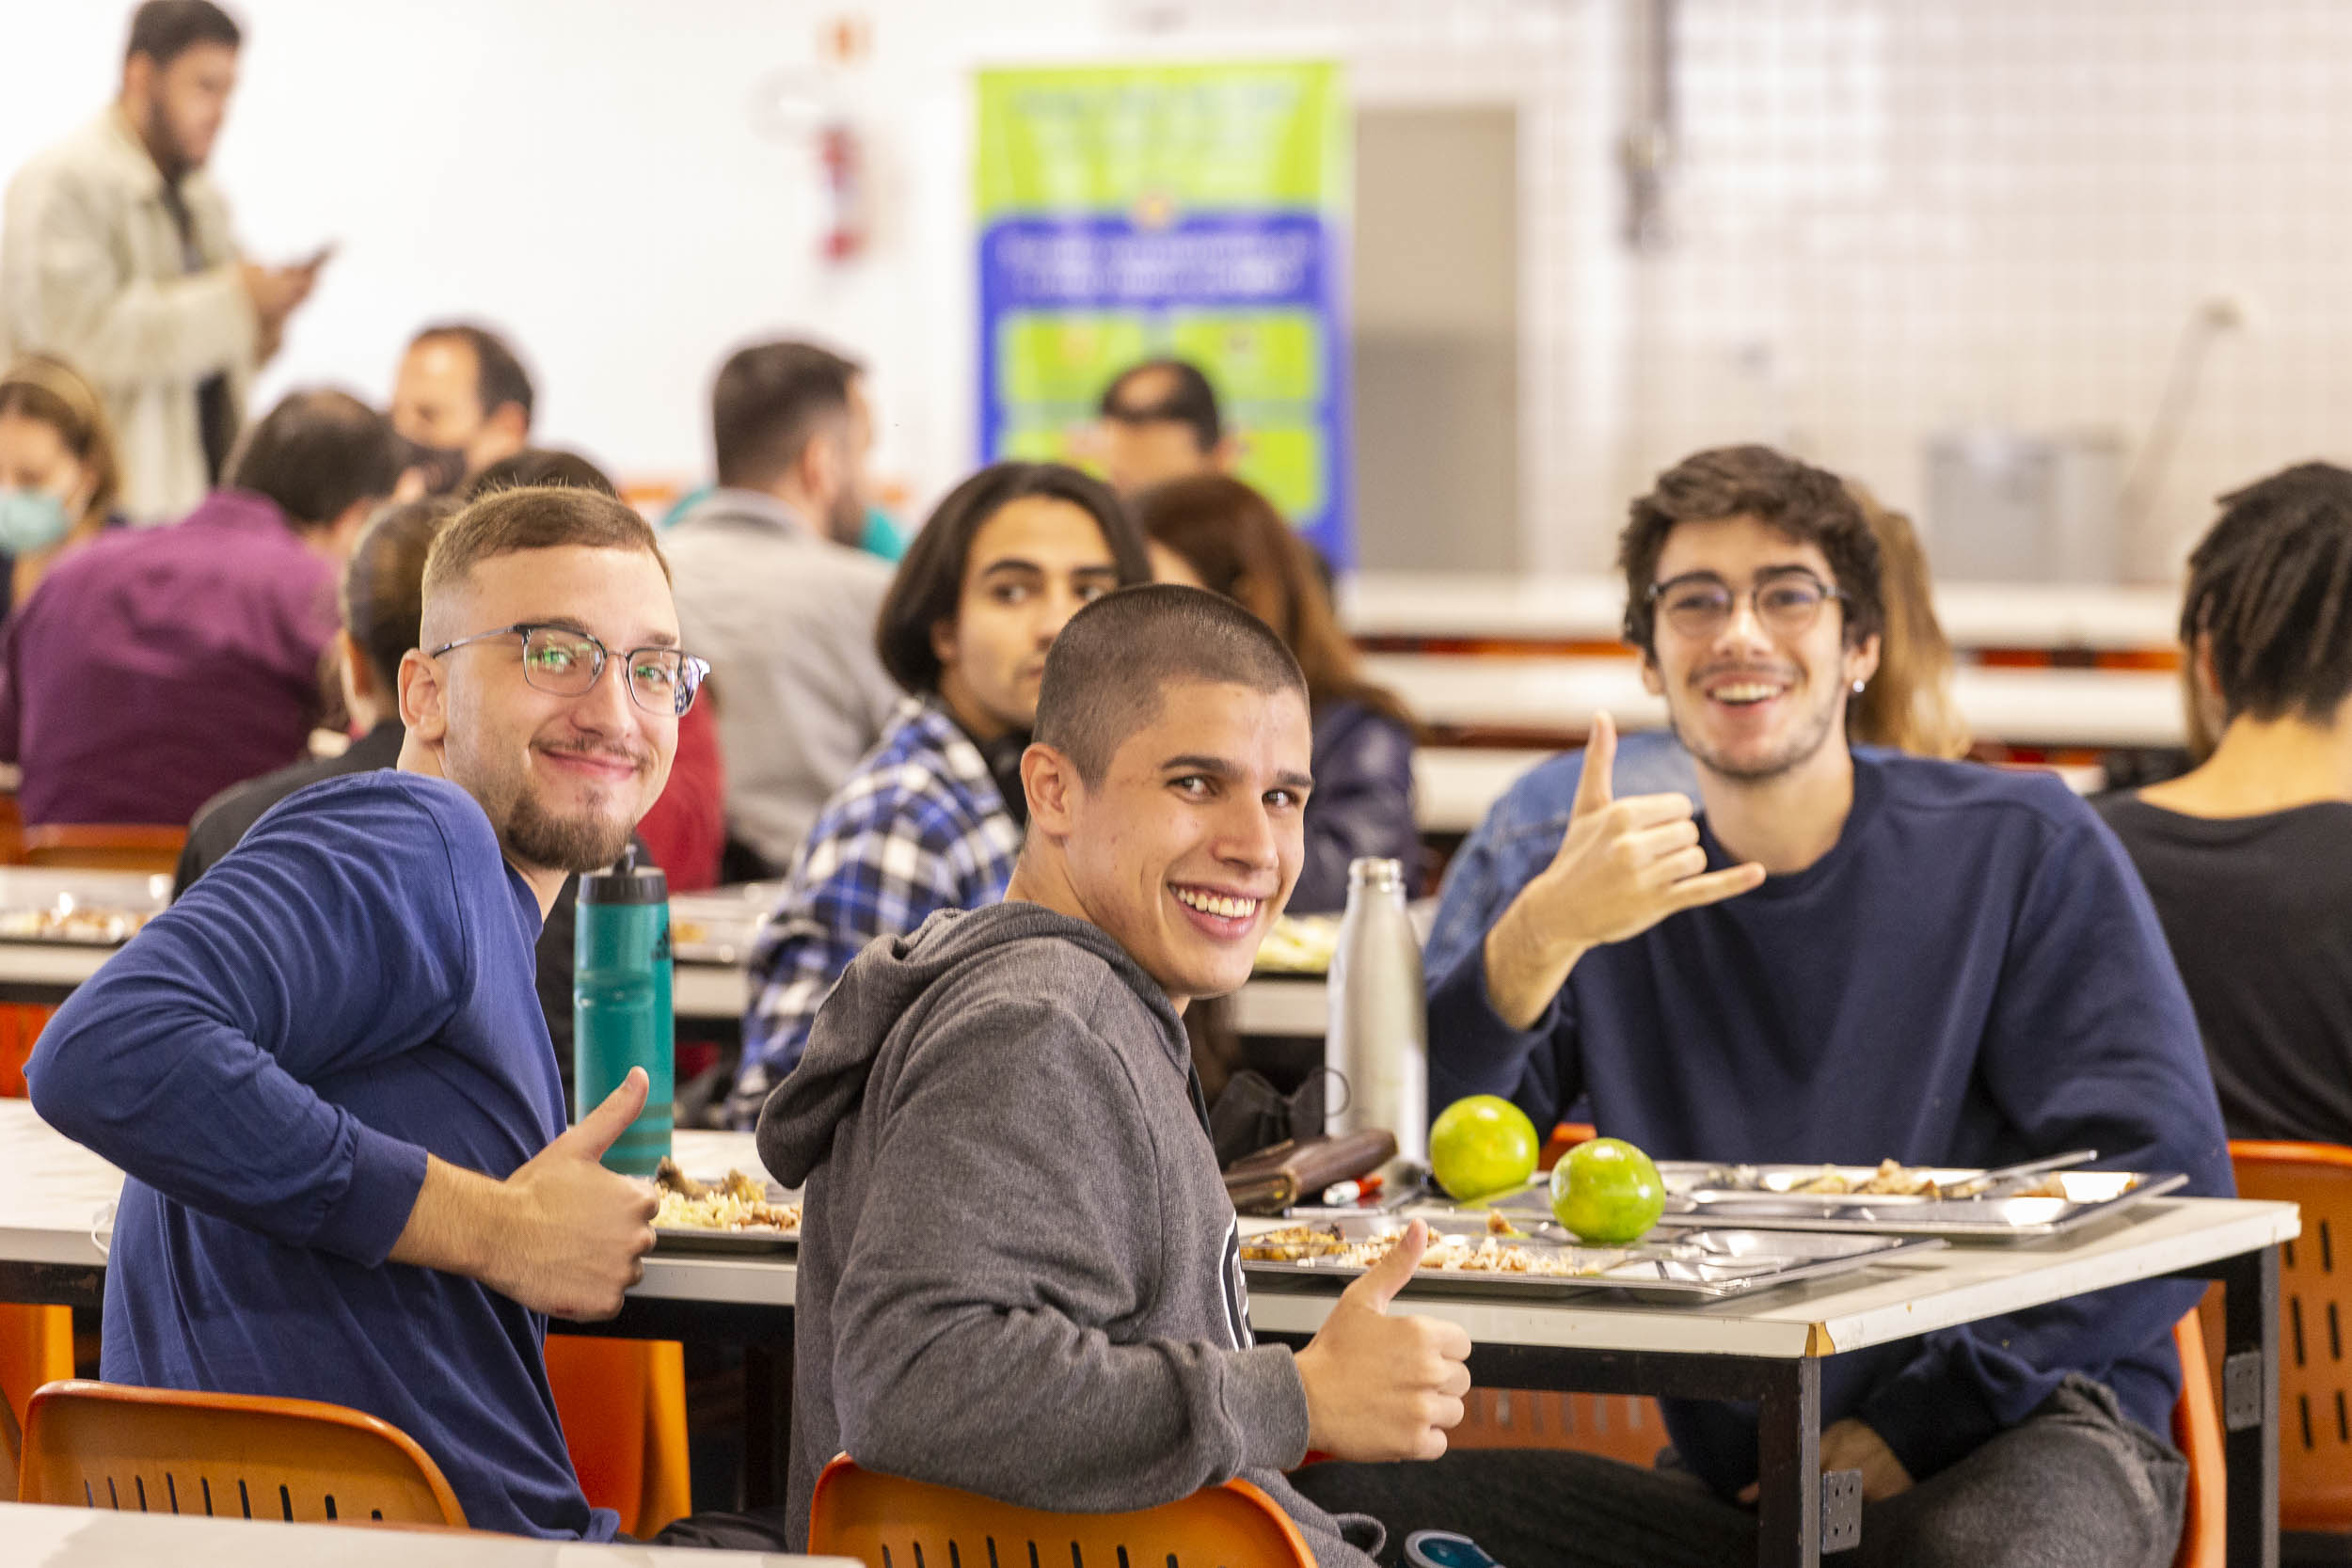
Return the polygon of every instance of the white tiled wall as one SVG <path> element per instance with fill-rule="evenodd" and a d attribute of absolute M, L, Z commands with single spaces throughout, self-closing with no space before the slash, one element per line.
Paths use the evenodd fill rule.
<path fill-rule="evenodd" d="M 2194 398 L 2128 546 L 2134 577 L 2166 578 L 2219 491 L 2296 458 L 2352 455 L 2352 2 L 2330 0 L 1680 0 L 1676 76 L 1677 148 L 1663 247 L 1637 257 L 1621 241 L 1622 186 L 1613 157 L 1626 76 L 1627 0 L 1169 0 L 1148 11 L 1151 30 L 1279 36 L 1340 52 L 1367 101 L 1454 96 L 1512 99 L 1523 109 L 1523 389 L 1530 565 L 1600 565 L 1626 497 L 1682 452 L 1725 439 L 1769 439 L 1863 477 L 1899 505 L 1922 500 L 1924 440 L 1934 430 L 1994 426 L 2041 433 L 2111 431 L 2137 459 L 2193 320 L 2216 299 L 2245 310 L 2246 325 L 2206 335 Z"/>

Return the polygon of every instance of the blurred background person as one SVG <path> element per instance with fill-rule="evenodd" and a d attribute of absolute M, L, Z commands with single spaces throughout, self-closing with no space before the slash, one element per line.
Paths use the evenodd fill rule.
<path fill-rule="evenodd" d="M 715 716 L 727 778 L 726 827 L 734 841 L 729 880 L 775 877 L 789 865 L 827 800 L 880 739 L 903 694 L 877 657 L 873 630 L 893 574 L 889 565 L 854 546 L 865 526 L 871 423 L 855 363 L 804 341 L 773 341 L 739 349 L 723 363 L 712 387 L 711 423 L 718 485 L 677 516 L 663 536 L 683 638 L 711 662 Z"/>
<path fill-rule="evenodd" d="M 912 698 L 900 705 L 887 733 L 827 802 L 792 863 L 787 883 L 748 961 L 753 995 L 742 1027 L 742 1053 L 725 1114 L 734 1125 L 751 1127 L 772 1085 L 798 1061 L 817 1011 L 848 962 L 876 938 L 911 932 L 935 910 L 978 908 L 1003 897 L 1027 817 L 1018 765 L 1030 736 L 1045 654 L 1076 610 L 1107 593 L 1152 579 L 1145 544 L 1122 502 L 1100 481 L 1062 465 L 1006 462 L 981 469 L 946 496 L 919 532 L 890 588 L 875 635 L 882 665 Z"/>
<path fill-rule="evenodd" d="M 1307 678 L 1313 729 L 1311 791 L 1305 813 L 1305 857 L 1286 912 L 1302 914 L 1336 911 L 1345 907 L 1350 862 L 1362 856 L 1394 859 L 1403 863 L 1411 894 L 1419 893 L 1423 863 L 1414 804 L 1414 723 L 1396 695 L 1362 677 L 1356 648 L 1338 625 L 1306 547 L 1264 497 L 1238 479 L 1214 474 L 1178 480 L 1143 491 L 1132 503 L 1152 547 L 1157 579 L 1204 588 L 1241 604 L 1278 633 L 1295 657 Z"/>
<path fill-rule="evenodd" d="M 2193 681 L 2217 701 L 2222 719 L 2211 755 L 2184 776 L 2095 802 L 2140 870 L 2192 1000 L 2231 1137 L 2352 1144 L 2352 470 L 2316 461 L 2295 466 L 2221 499 L 2222 514 L 2191 557 L 2179 632 Z"/>
<path fill-rule="evenodd" d="M 55 560 L 123 520 L 114 508 L 119 497 L 120 474 L 109 420 L 96 390 L 60 360 L 29 354 L 0 373 L 0 618 L 26 600 Z"/>
<path fill-rule="evenodd" d="M 101 388 L 119 443 L 124 510 L 143 523 L 184 515 L 217 483 L 239 430 L 246 387 L 258 364 L 276 353 L 289 317 L 310 295 L 326 253 L 292 267 L 265 267 L 239 259 L 225 198 L 205 172 L 235 86 L 242 36 L 233 20 L 208 0 L 150 0 L 134 12 L 118 100 L 98 118 L 24 165 L 9 183 L 0 238 L 0 341 L 62 357 Z"/>
<path fill-rule="evenodd" d="M 367 516 L 392 493 L 403 465 L 403 445 L 383 417 L 342 391 L 294 392 L 246 433 L 230 460 L 227 485 L 173 527 L 108 532 L 55 564 L 36 595 L 8 622 L 0 683 L 0 758 L 21 765 L 20 807 L 27 823 L 183 824 L 220 789 L 299 759 L 323 711 L 322 657 L 336 630 L 335 589 L 342 564 Z"/>
<path fill-rule="evenodd" d="M 1094 437 L 1095 452 L 1112 487 L 1124 497 L 1178 478 L 1228 471 L 1236 454 L 1236 444 L 1225 430 L 1216 392 L 1202 370 L 1187 361 L 1167 357 L 1137 364 L 1120 372 L 1103 392 Z"/>
<path fill-rule="evenodd" d="M 429 494 L 454 491 L 494 464 L 528 448 L 535 405 L 534 385 L 515 350 L 501 335 L 477 325 L 453 321 L 426 326 L 410 341 L 396 373 L 390 414 L 395 430 L 417 450 L 412 458 Z"/>

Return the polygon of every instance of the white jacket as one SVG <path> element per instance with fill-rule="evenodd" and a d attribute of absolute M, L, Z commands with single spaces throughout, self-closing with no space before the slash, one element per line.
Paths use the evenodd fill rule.
<path fill-rule="evenodd" d="M 113 421 L 124 475 L 123 509 L 137 522 L 168 522 L 194 509 L 208 489 L 196 388 L 213 374 L 226 372 L 240 420 L 257 353 L 259 322 L 242 280 L 225 199 L 203 170 L 193 171 L 181 185 L 205 271 L 186 272 L 180 231 L 163 199 L 163 176 L 119 108 L 113 107 L 24 165 L 8 183 L 0 232 L 0 346 L 13 354 L 39 351 L 65 359 L 100 389 Z"/>

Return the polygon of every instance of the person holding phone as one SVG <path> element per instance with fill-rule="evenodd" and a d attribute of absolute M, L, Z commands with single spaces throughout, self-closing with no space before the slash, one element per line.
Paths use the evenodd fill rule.
<path fill-rule="evenodd" d="M 290 318 L 312 292 L 331 246 L 288 267 L 245 260 L 233 242 L 227 201 L 205 171 L 236 83 L 242 35 L 237 24 L 210 0 L 148 0 L 134 13 L 118 99 L 97 118 L 25 164 L 9 182 L 0 236 L 0 342 L 62 358 L 100 388 L 119 443 L 124 512 L 136 523 L 158 523 L 184 516 L 216 484 L 241 425 L 249 380 L 279 346 Z"/>

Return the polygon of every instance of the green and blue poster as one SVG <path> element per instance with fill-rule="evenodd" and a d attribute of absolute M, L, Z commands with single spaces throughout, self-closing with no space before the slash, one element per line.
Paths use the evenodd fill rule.
<path fill-rule="evenodd" d="M 1350 135 L 1342 73 L 1335 64 L 1274 63 L 989 71 L 979 74 L 978 198 L 982 457 L 1071 460 L 1110 379 L 1127 365 L 1157 356 L 1187 358 L 1205 370 L 1242 444 L 1237 472 L 1263 491 L 1342 570 L 1352 564 L 1345 294 Z"/>

